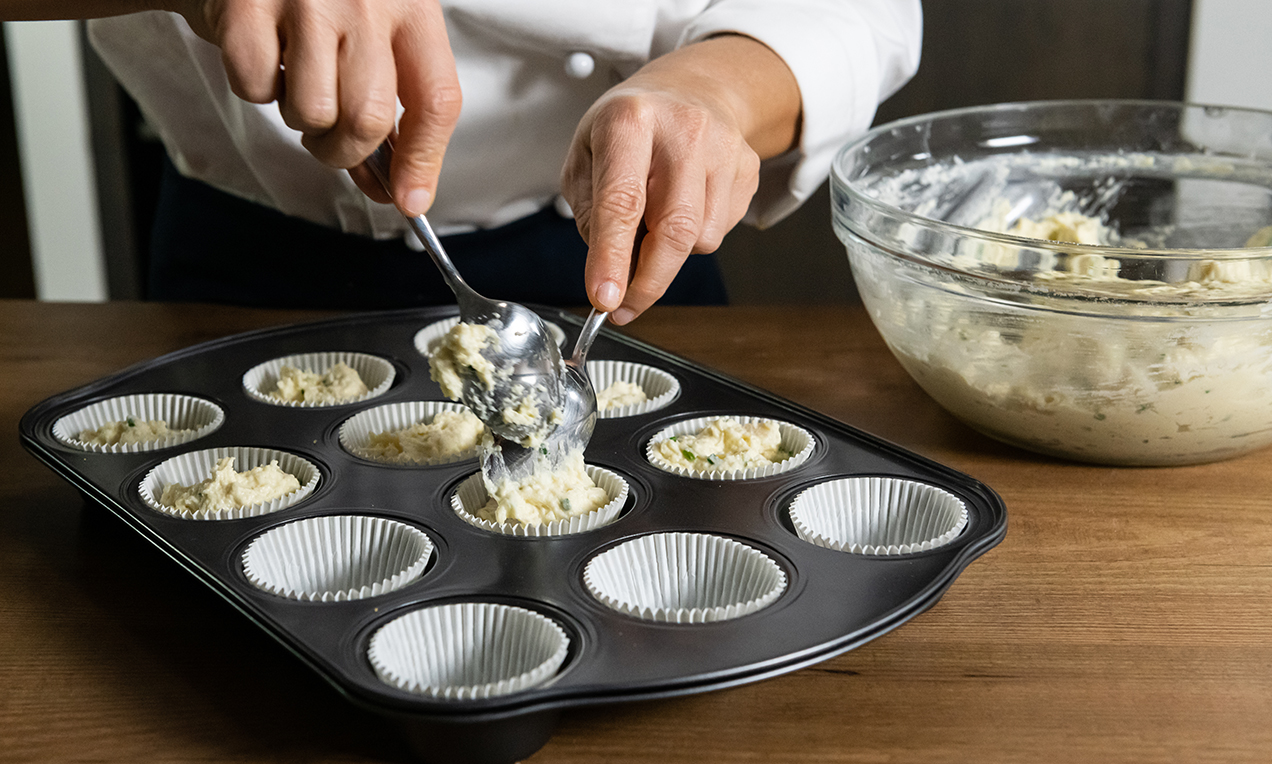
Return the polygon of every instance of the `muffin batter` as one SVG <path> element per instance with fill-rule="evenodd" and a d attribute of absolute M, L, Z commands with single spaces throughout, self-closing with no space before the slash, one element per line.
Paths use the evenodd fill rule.
<path fill-rule="evenodd" d="M 546 459 L 538 462 L 533 473 L 522 481 L 509 480 L 495 486 L 486 481 L 487 491 L 490 497 L 486 505 L 475 513 L 480 519 L 498 523 L 543 524 L 589 513 L 607 504 L 611 499 L 605 490 L 597 486 L 586 472 L 582 451 L 574 451 L 563 458 L 556 469 L 550 468 Z"/>
<path fill-rule="evenodd" d="M 1158 297 L 1176 300 L 1147 306 L 1106 303 L 1085 317 L 1020 309 L 1006 318 L 970 308 L 970 299 L 959 290 L 903 289 L 873 295 L 866 301 L 878 323 L 917 328 L 891 338 L 892 351 L 927 392 L 953 414 L 990 435 L 1034 450 L 1116 464 L 1169 464 L 1213 460 L 1248 449 L 1255 440 L 1272 441 L 1272 327 L 1258 320 L 1209 323 L 1187 321 L 1190 316 L 1206 317 L 1207 306 L 1186 303 L 1189 297 L 1232 296 L 1268 292 L 1272 276 L 1247 262 L 1201 261 L 1192 265 L 1185 281 L 1174 283 L 1120 278 L 1118 260 L 1093 253 L 1079 253 L 1058 259 L 1054 269 L 1037 274 L 1036 280 L 1062 290 L 1067 287 L 1119 299 Z M 1096 221 L 1071 214 L 1022 223 L 1011 233 L 1076 240 L 1083 244 L 1108 244 L 1108 230 Z M 1148 314 L 1157 320 L 1126 321 L 1123 314 Z"/>
<path fill-rule="evenodd" d="M 466 368 L 476 375 L 486 390 L 493 389 L 499 372 L 492 362 L 481 354 L 486 347 L 499 348 L 498 336 L 492 328 L 485 325 L 460 322 L 448 331 L 430 357 L 430 377 L 439 384 L 444 395 L 453 400 L 462 400 L 464 384 L 462 373 Z"/>
<path fill-rule="evenodd" d="M 162 505 L 187 512 L 198 513 L 252 506 L 270 501 L 298 490 L 300 486 L 298 479 L 280 468 L 277 460 L 242 473 L 234 472 L 234 457 L 226 457 L 218 460 L 212 477 L 189 487 L 173 483 L 164 486 L 160 499 Z"/>
<path fill-rule="evenodd" d="M 685 434 L 671 437 L 657 444 L 655 454 L 669 465 L 696 472 L 739 470 L 762 467 L 788 459 L 793 455 L 781 447 L 781 434 L 779 424 L 771 421 L 742 423 L 734 417 L 715 419 L 695 435 Z"/>
<path fill-rule="evenodd" d="M 524 447 L 531 448 L 540 445 L 559 422 L 563 412 L 553 408 L 545 417 L 540 404 L 547 399 L 547 392 L 540 386 L 530 388 L 523 385 L 512 385 L 505 400 L 499 402 L 494 394 L 496 386 L 510 377 L 511 369 L 498 367 L 482 353 L 488 348 L 499 349 L 499 337 L 489 325 L 460 322 L 449 330 L 430 355 L 430 377 L 436 381 L 449 399 L 462 402 L 470 408 L 480 420 L 497 429 L 503 424 L 516 428 L 514 432 L 525 435 L 518 440 Z M 469 374 L 475 375 L 481 389 L 467 391 L 471 397 L 465 397 L 464 377 Z"/>
<path fill-rule="evenodd" d="M 282 366 L 276 389 L 268 394 L 273 398 L 286 402 L 298 402 L 322 404 L 337 403 L 355 399 L 366 395 L 369 391 L 356 370 L 342 362 L 338 362 L 323 374 L 302 370 L 286 365 Z"/>
<path fill-rule="evenodd" d="M 619 380 L 596 394 L 598 412 L 612 408 L 642 403 L 648 400 L 645 390 L 635 383 Z"/>
<path fill-rule="evenodd" d="M 460 411 L 440 411 L 428 422 L 420 422 L 403 429 L 369 434 L 369 443 L 363 450 L 372 458 L 388 462 L 405 462 L 424 463 L 474 450 L 484 431 L 484 425 L 467 409 Z"/>
<path fill-rule="evenodd" d="M 95 429 L 87 429 L 79 433 L 77 439 L 82 442 L 99 446 L 127 445 L 157 441 L 164 439 L 170 435 L 185 432 L 184 430 L 170 430 L 165 420 L 140 420 L 129 416 L 125 421 L 108 422 Z"/>

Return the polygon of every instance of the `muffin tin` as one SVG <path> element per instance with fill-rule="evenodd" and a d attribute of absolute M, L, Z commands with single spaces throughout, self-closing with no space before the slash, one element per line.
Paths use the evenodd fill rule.
<path fill-rule="evenodd" d="M 649 366 L 675 379 L 675 395 L 655 408 L 599 420 L 585 458 L 593 474 L 612 473 L 627 490 L 616 518 L 597 527 L 556 535 L 502 534 L 464 520 L 453 507 L 455 492 L 478 471 L 475 459 L 421 466 L 377 463 L 341 446 L 341 427 L 356 415 L 384 405 L 443 400 L 415 341 L 422 329 L 455 316 L 454 307 L 363 314 L 243 334 L 182 349 L 49 399 L 29 410 L 20 423 L 21 441 L 30 452 L 148 539 L 248 616 L 353 701 L 397 722 L 424 761 L 501 762 L 525 758 L 548 741 L 562 708 L 698 693 L 752 682 L 814 664 L 878 637 L 934 605 L 965 566 L 1001 541 L 1006 531 L 1006 508 L 992 489 L 968 477 L 823 415 L 607 329 L 594 342 L 592 359 Z M 651 464 L 646 454 L 650 440 L 685 423 L 715 416 L 770 418 L 808 434 L 812 447 L 797 465 L 766 476 L 713 480 L 674 474 Z M 303 496 L 213 519 L 192 519 L 155 510 L 145 498 L 161 469 L 188 468 L 228 452 L 256 460 L 279 455 L 294 469 L 317 469 Z M 175 394 L 207 401 L 225 415 L 199 436 L 152 449 L 92 452 L 53 432 L 58 421 L 116 398 Z M 244 387 L 244 374 L 278 358 L 323 353 L 362 353 L 392 365 L 388 388 L 355 403 L 315 407 L 278 406 L 256 399 Z M 570 312 L 535 308 L 573 337 L 583 322 Z M 797 502 L 817 510 L 797 528 L 790 511 Z M 906 518 L 909 496 L 924 497 L 915 510 L 933 517 Z M 887 525 L 877 539 L 869 535 L 873 517 Z"/>

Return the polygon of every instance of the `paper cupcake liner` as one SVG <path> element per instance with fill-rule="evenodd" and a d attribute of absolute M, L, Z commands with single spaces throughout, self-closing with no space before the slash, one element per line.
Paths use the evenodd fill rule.
<path fill-rule="evenodd" d="M 162 462 L 148 472 L 139 485 L 140 498 L 152 509 L 181 519 L 200 520 L 226 520 L 260 516 L 276 512 L 296 504 L 309 495 L 318 484 L 320 473 L 316 465 L 297 455 L 277 450 L 253 447 L 224 447 L 180 454 Z M 235 472 L 243 472 L 277 460 L 281 469 L 297 478 L 302 487 L 291 493 L 264 503 L 207 512 L 193 512 L 178 510 L 159 503 L 164 486 L 175 483 L 187 486 L 201 482 L 212 475 L 218 460 L 226 457 L 233 457 Z"/>
<path fill-rule="evenodd" d="M 856 477 L 824 482 L 802 491 L 792 503 L 788 513 L 799 537 L 807 542 L 835 550 L 865 555 L 888 555 L 907 554 L 937 548 L 949 543 L 960 534 L 968 523 L 968 512 L 965 503 L 954 495 L 934 486 L 910 480 L 882 477 Z"/>
<path fill-rule="evenodd" d="M 98 453 L 133 453 L 167 448 L 203 437 L 215 431 L 224 423 L 225 414 L 221 407 L 211 401 L 186 395 L 151 393 L 123 396 L 100 401 L 56 420 L 51 428 L 54 438 L 65 445 L 82 450 Z M 162 420 L 166 422 L 170 431 L 164 438 L 148 442 L 103 446 L 79 440 L 79 435 L 86 430 L 95 430 L 108 423 L 125 421 L 129 418 L 148 421 Z"/>
<path fill-rule="evenodd" d="M 344 422 L 339 429 L 339 442 L 344 449 L 358 457 L 379 463 L 414 466 L 425 466 L 447 464 L 476 458 L 476 447 L 455 454 L 419 461 L 408 459 L 385 460 L 368 451 L 371 434 L 404 429 L 423 422 L 430 422 L 441 411 L 463 411 L 467 408 L 461 404 L 445 401 L 412 401 L 384 405 L 361 412 Z"/>
<path fill-rule="evenodd" d="M 356 352 L 333 351 L 297 354 L 278 358 L 254 366 L 245 373 L 242 380 L 244 390 L 253 399 L 273 405 L 306 408 L 341 406 L 364 401 L 384 394 L 393 383 L 396 371 L 392 363 L 380 357 Z M 269 395 L 277 386 L 282 367 L 286 365 L 305 371 L 322 374 L 341 361 L 357 371 L 369 391 L 364 395 L 337 402 L 324 403 L 283 401 Z"/>
<path fill-rule="evenodd" d="M 640 403 L 613 407 L 605 410 L 598 410 L 598 419 L 609 419 L 640 415 L 660 409 L 671 403 L 679 393 L 680 383 L 674 376 L 660 369 L 647 365 L 621 361 L 602 360 L 585 362 L 586 371 L 597 393 L 620 381 L 636 384 L 644 390 L 648 400 Z"/>
<path fill-rule="evenodd" d="M 793 424 L 761 417 L 726 415 L 715 415 L 678 422 L 656 433 L 645 446 L 646 459 L 655 467 L 680 476 L 705 480 L 742 480 L 762 478 L 787 472 L 804 463 L 812 453 L 816 441 L 810 432 Z M 670 464 L 656 453 L 657 445 L 672 436 L 695 435 L 712 422 L 722 418 L 732 418 L 744 424 L 768 421 L 777 421 L 781 435 L 780 446 L 794 455 L 783 461 L 760 467 L 737 470 L 720 470 L 696 471 Z"/>
<path fill-rule="evenodd" d="M 419 578 L 429 561 L 434 545 L 430 538 L 420 530 L 404 523 L 380 517 L 346 515 L 308 518 L 274 528 L 252 541 L 243 554 L 243 569 L 248 580 L 259 589 L 291 599 L 320 602 L 358 600 L 392 592 Z"/>
<path fill-rule="evenodd" d="M 585 469 L 589 477 L 612 498 L 608 503 L 589 513 L 543 524 L 531 525 L 516 523 L 493 523 L 480 518 L 475 514 L 489 499 L 480 471 L 459 484 L 451 497 L 452 508 L 460 518 L 474 526 L 491 532 L 514 536 L 531 537 L 557 536 L 583 532 L 607 525 L 615 520 L 626 501 L 629 491 L 628 483 L 620 476 L 608 470 L 587 464 Z"/>
<path fill-rule="evenodd" d="M 557 672 L 567 656 L 569 639 L 564 630 L 552 620 L 534 611 L 509 605 L 476 602 L 441 605 L 408 612 L 381 627 L 370 640 L 368 657 L 379 679 L 403 691 L 446 700 L 472 700 L 516 693 L 543 683 Z"/>
<path fill-rule="evenodd" d="M 414 335 L 413 342 L 418 352 L 425 357 L 429 357 L 437 345 L 451 328 L 460 322 L 457 316 L 438 321 L 430 324 L 421 329 Z M 566 338 L 565 333 L 561 327 L 555 323 L 545 319 L 541 319 L 549 333 L 559 346 L 564 345 Z"/>
<path fill-rule="evenodd" d="M 680 623 L 701 623 L 728 620 L 761 610 L 774 602 L 787 587 L 786 575 L 774 561 L 761 551 L 732 539 L 707 534 L 678 532 L 647 535 L 620 544 L 592 558 L 584 569 L 584 585 L 596 599 L 612 609 L 643 620 Z"/>

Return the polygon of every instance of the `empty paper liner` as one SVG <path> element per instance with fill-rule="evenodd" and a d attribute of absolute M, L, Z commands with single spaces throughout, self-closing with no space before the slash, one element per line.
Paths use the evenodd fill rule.
<path fill-rule="evenodd" d="M 244 573 L 252 584 L 265 591 L 292 599 L 326 602 L 365 599 L 394 591 L 415 580 L 422 574 L 433 551 L 433 543 L 425 533 L 409 525 L 382 517 L 341 515 L 307 518 L 274 528 L 253 541 L 243 554 Z"/>
<path fill-rule="evenodd" d="M 502 604 L 478 602 L 449 604 L 412 611 L 393 620 L 377 631 L 370 643 L 368 657 L 381 680 L 403 691 L 448 700 L 476 699 L 515 693 L 544 682 L 556 672 L 566 657 L 569 641 L 565 631 L 550 619 L 531 610 Z"/>
<path fill-rule="evenodd" d="M 622 613 L 647 620 L 681 623 L 699 623 L 732 619 L 756 612 L 772 603 L 786 589 L 786 575 L 776 563 L 761 551 L 729 538 L 697 533 L 657 533 L 627 541 L 594 557 L 585 568 L 584 581 L 589 593 L 607 606 Z"/>
<path fill-rule="evenodd" d="M 908 554 L 940 547 L 957 537 L 967 524 L 968 512 L 964 502 L 950 493 L 934 486 L 914 481 L 884 477 L 856 477 L 825 482 L 803 491 L 792 501 L 790 518 L 800 538 L 817 545 L 842 551 L 868 555 Z"/>

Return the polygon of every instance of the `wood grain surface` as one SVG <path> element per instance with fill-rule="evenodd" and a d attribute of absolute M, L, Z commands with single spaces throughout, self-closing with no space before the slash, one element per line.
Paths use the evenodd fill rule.
<path fill-rule="evenodd" d="M 1120 469 L 1061 462 L 1001 445 L 962 426 L 925 397 L 888 353 L 859 307 L 655 308 L 626 332 L 840 419 L 977 477 L 999 492 L 1009 509 L 1008 539 L 968 568 L 934 608 L 876 641 L 807 669 L 743 687 L 677 699 L 566 711 L 552 740 L 530 762 L 561 762 L 1266 762 L 1272 759 L 1272 450 L 1213 465 L 1162 469 Z M 46 397 L 165 352 L 239 331 L 321 317 L 313 313 L 131 303 L 84 305 L 0 300 L 0 417 L 9 433 L 0 447 L 0 761 L 191 762 L 407 762 L 412 756 L 389 727 L 355 708 L 209 590 L 22 450 L 16 433 L 20 415 Z"/>

